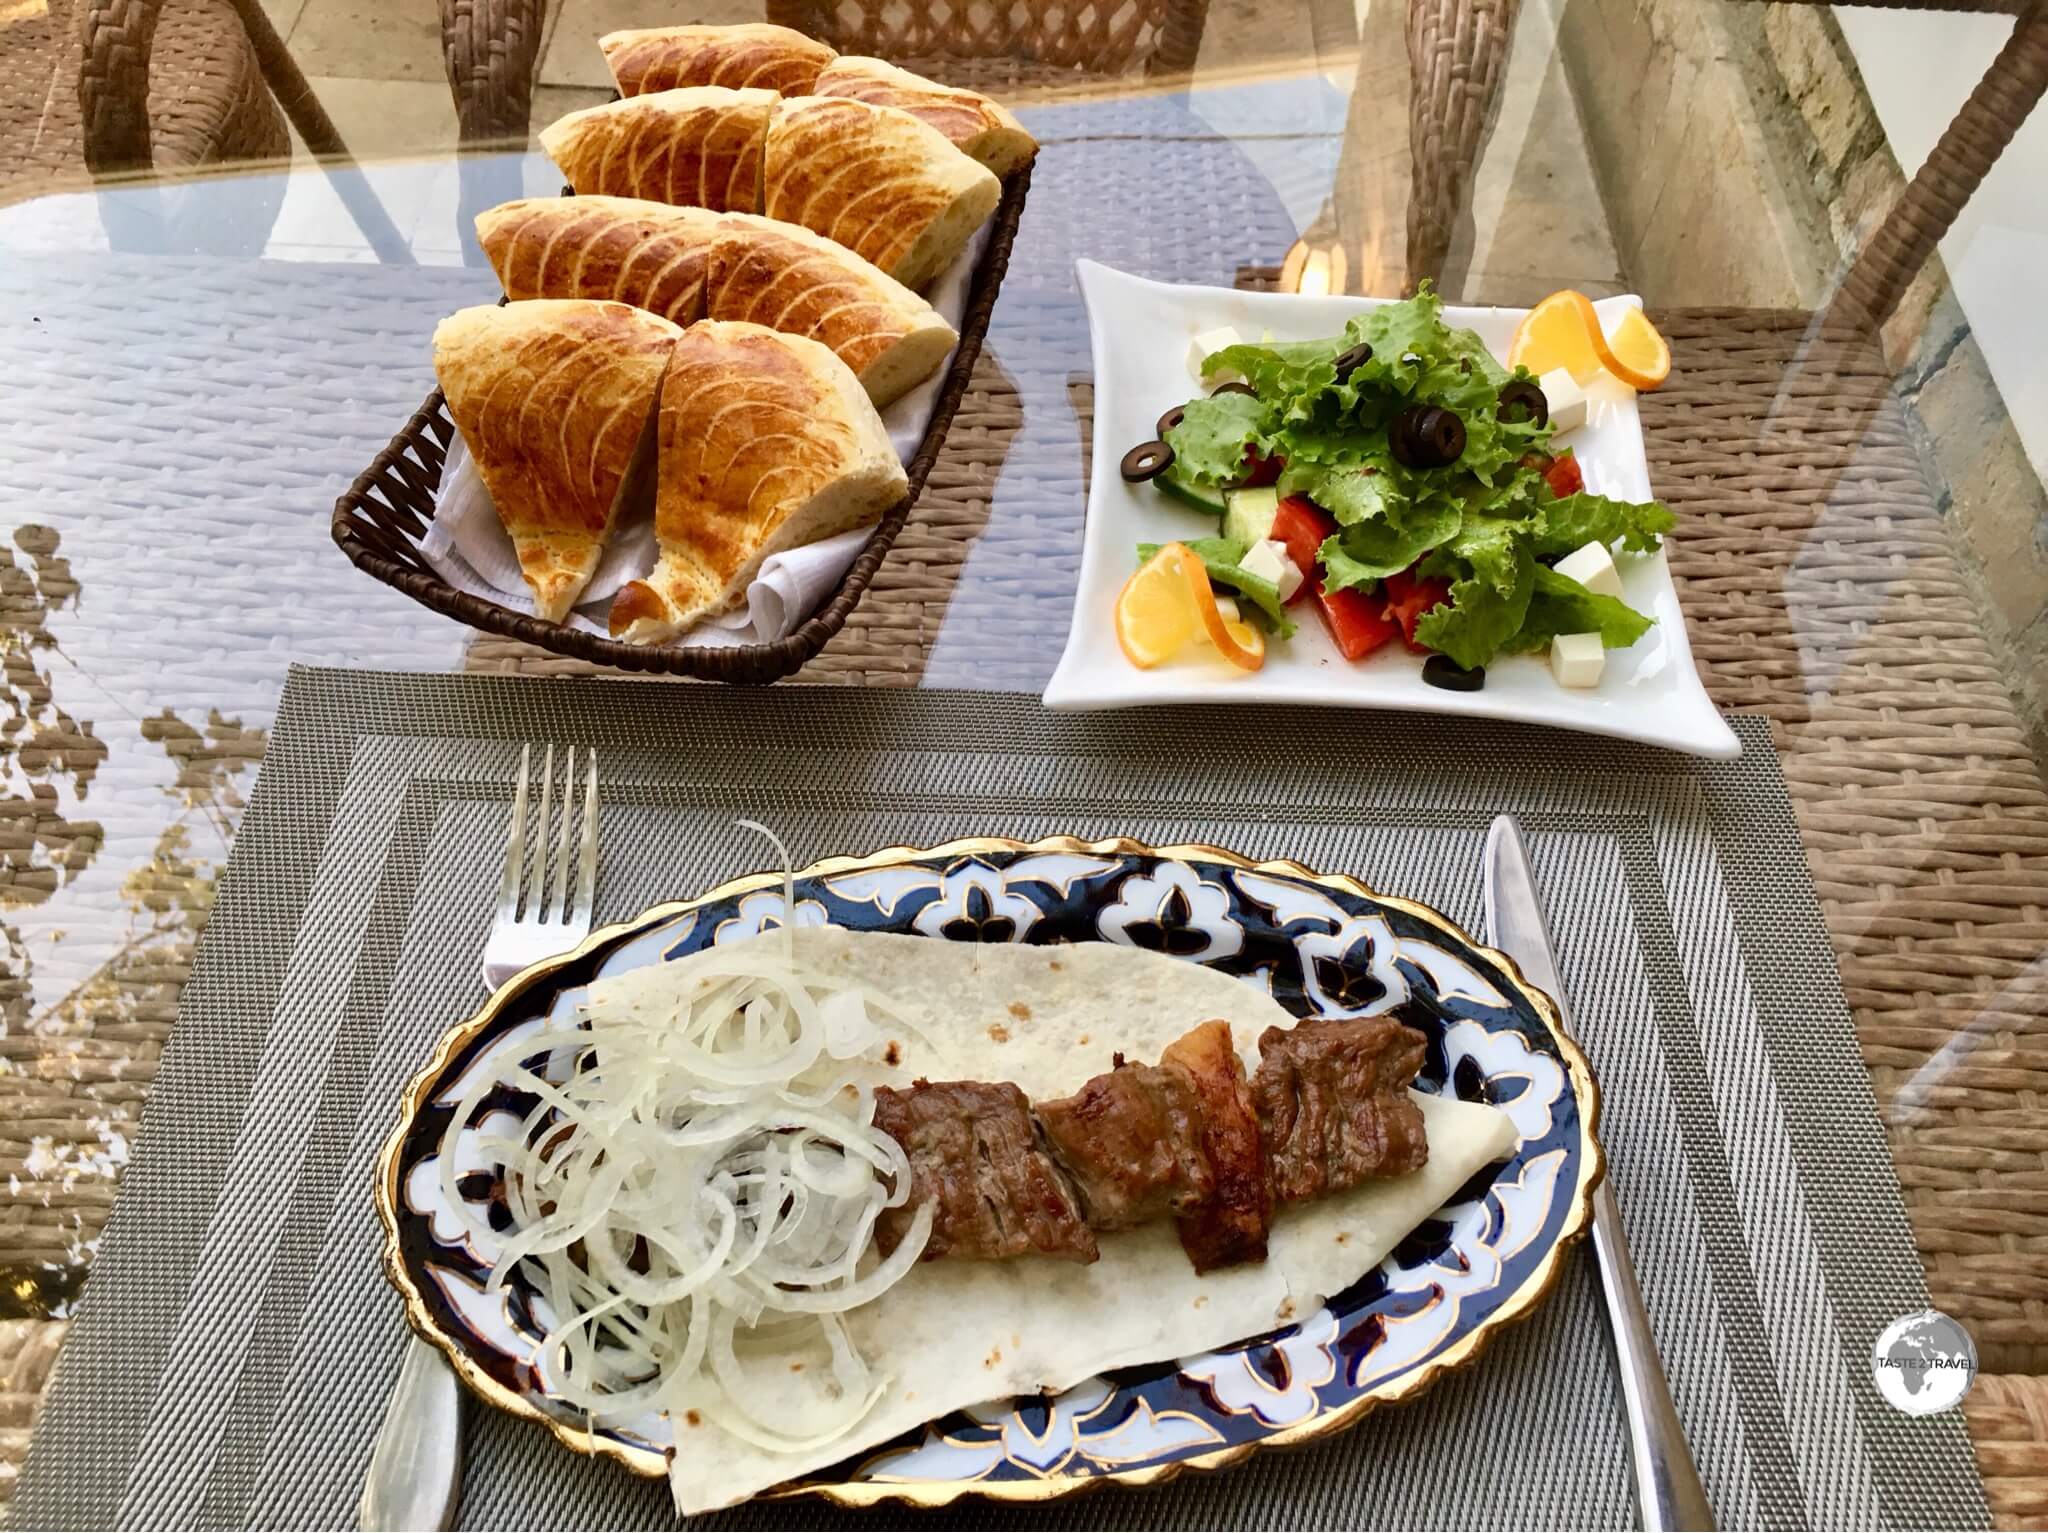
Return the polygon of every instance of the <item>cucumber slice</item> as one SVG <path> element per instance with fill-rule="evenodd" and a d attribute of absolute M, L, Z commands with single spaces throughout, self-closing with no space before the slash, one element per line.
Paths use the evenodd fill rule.
<path fill-rule="evenodd" d="M 1153 482 L 1163 491 L 1194 508 L 1220 518 L 1224 515 L 1226 507 L 1225 492 L 1180 477 L 1177 464 L 1173 464 L 1156 476 Z"/>
<path fill-rule="evenodd" d="M 1276 517 L 1279 497 L 1274 487 L 1236 489 L 1224 492 L 1223 535 L 1248 548 L 1269 538 Z"/>

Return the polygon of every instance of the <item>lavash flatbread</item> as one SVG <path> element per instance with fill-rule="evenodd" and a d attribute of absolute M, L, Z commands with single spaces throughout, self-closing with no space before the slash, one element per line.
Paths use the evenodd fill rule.
<path fill-rule="evenodd" d="M 848 1333 L 889 1388 L 853 1434 L 805 1455 L 769 1454 L 721 1430 L 717 1395 L 675 1401 L 671 1484 L 679 1512 L 693 1514 L 736 1503 L 793 1477 L 837 1463 L 935 1417 L 982 1401 L 1069 1387 L 1099 1372 L 1213 1350 L 1301 1319 L 1366 1273 L 1481 1167 L 1505 1156 L 1515 1139 L 1512 1121 L 1496 1109 L 1420 1094 L 1431 1158 L 1423 1170 L 1278 1211 L 1267 1261 L 1196 1276 L 1169 1222 L 1100 1237 L 1101 1260 L 1086 1266 L 1043 1258 L 923 1263 L 876 1301 L 845 1316 Z M 1263 990 L 1213 969 L 1118 945 L 1020 946 L 807 928 L 793 933 L 801 963 L 857 977 L 903 1005 L 944 1056 L 902 1037 L 901 1076 L 1014 1081 L 1033 1099 L 1062 1096 L 1110 1066 L 1113 1050 L 1149 1063 L 1175 1038 L 1206 1019 L 1224 1018 L 1250 1068 L 1264 1028 L 1294 1020 Z M 794 1435 L 818 1409 L 824 1359 L 788 1353 L 759 1368 L 749 1408 Z M 669 995 L 659 964 L 596 983 L 591 1002 L 600 1008 L 662 1007 Z"/>

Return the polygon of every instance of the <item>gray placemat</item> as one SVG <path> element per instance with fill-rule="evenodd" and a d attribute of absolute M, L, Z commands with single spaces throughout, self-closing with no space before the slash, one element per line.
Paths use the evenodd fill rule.
<path fill-rule="evenodd" d="M 518 744 L 530 739 L 598 745 L 604 785 L 600 921 L 759 866 L 759 843 L 730 824 L 741 813 L 777 825 L 799 859 L 981 833 L 1197 839 L 1355 874 L 1477 924 L 1483 827 L 1502 808 L 1522 816 L 1555 923 L 1563 975 L 1606 1095 L 1602 1131 L 1680 1407 L 1724 1526 L 1985 1525 L 1988 1517 L 1960 1416 L 1908 1419 L 1883 1404 L 1869 1376 L 1872 1339 L 1891 1318 L 1926 1305 L 1926 1291 L 1765 724 L 1738 719 L 1746 754 L 1726 765 L 1535 729 L 1333 711 L 1229 709 L 1063 717 L 1001 695 L 727 689 L 296 670 L 127 1175 L 12 1508 L 16 1525 L 347 1525 L 404 1338 L 399 1306 L 379 1275 L 369 1175 L 401 1085 L 441 1031 L 473 1009 Z M 1546 1305 L 1425 1397 L 1316 1448 L 1260 1455 L 1236 1471 L 1037 1508 L 957 1504 L 939 1520 L 964 1526 L 1625 1526 L 1634 1515 L 1613 1368 L 1591 1264 L 1581 1252 Z M 479 1407 L 468 1414 L 467 1526 L 652 1526 L 672 1521 L 664 1487 L 567 1454 L 534 1430 Z M 786 1502 L 722 1515 L 722 1527 L 887 1525 L 904 1516 Z"/>

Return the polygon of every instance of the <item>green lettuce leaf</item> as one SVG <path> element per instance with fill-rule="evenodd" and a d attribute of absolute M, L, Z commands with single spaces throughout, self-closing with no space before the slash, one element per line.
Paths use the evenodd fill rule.
<path fill-rule="evenodd" d="M 1241 478 L 1246 446 L 1257 437 L 1265 411 L 1259 399 L 1236 392 L 1188 401 L 1183 420 L 1165 435 L 1181 474 L 1197 482 L 1214 486 Z"/>
<path fill-rule="evenodd" d="M 1529 581 L 1528 567 L 1534 559 L 1527 545 L 1527 527 L 1524 523 L 1504 518 L 1475 516 L 1466 518 L 1448 543 L 1449 551 L 1465 562 L 1467 578 L 1485 583 L 1497 593 L 1506 597 Z"/>
<path fill-rule="evenodd" d="M 1657 502 L 1633 504 L 1583 492 L 1540 503 L 1533 528 L 1534 550 L 1538 558 L 1560 558 L 1593 541 L 1611 545 L 1620 540 L 1632 552 L 1653 552 L 1658 546 L 1658 539 L 1676 525 L 1676 515 Z"/>
<path fill-rule="evenodd" d="M 1452 581 L 1450 602 L 1425 612 L 1417 622 L 1416 640 L 1446 655 L 1466 670 L 1487 664 L 1522 629 L 1531 600 L 1536 566 L 1525 543 L 1508 543 L 1506 561 L 1509 578 L 1506 588 L 1488 574 Z"/>
<path fill-rule="evenodd" d="M 1385 386 L 1405 395 L 1412 392 L 1428 363 L 1448 353 L 1450 332 L 1441 319 L 1441 299 L 1426 282 L 1414 296 L 1400 303 L 1385 305 L 1350 319 L 1343 339 L 1346 347 L 1362 342 L 1373 347 L 1373 357 L 1352 376 L 1354 384 Z"/>
<path fill-rule="evenodd" d="M 1282 496 L 1304 494 L 1345 527 L 1377 519 L 1398 520 L 1408 511 L 1411 502 L 1394 475 L 1379 465 L 1332 467 L 1313 463 L 1297 464 L 1291 457 L 1276 486 Z"/>
<path fill-rule="evenodd" d="M 1246 599 L 1265 617 L 1278 638 L 1291 638 L 1296 626 L 1286 615 L 1278 587 L 1259 576 L 1243 569 L 1238 562 L 1246 551 L 1246 545 L 1240 541 L 1219 536 L 1186 541 L 1186 546 L 1201 559 L 1212 583 L 1227 586 Z M 1162 544 L 1139 544 L 1137 551 L 1140 564 L 1155 556 Z"/>
<path fill-rule="evenodd" d="M 1204 380 L 1230 373 L 1240 374 L 1263 400 L 1273 405 L 1279 418 L 1306 417 L 1316 396 L 1336 384 L 1335 357 L 1342 348 L 1337 339 L 1298 342 L 1242 343 L 1213 352 L 1203 363 Z"/>
<path fill-rule="evenodd" d="M 1398 523 L 1387 520 L 1370 521 L 1344 528 L 1321 544 L 1320 555 L 1330 590 L 1363 586 L 1409 567 L 1428 551 L 1458 532 L 1460 516 L 1455 506 L 1439 502 Z"/>
<path fill-rule="evenodd" d="M 1531 597 L 1522 628 L 1504 648 L 1517 652 L 1538 651 L 1559 634 L 1599 632 L 1605 648 L 1626 648 L 1647 633 L 1654 621 L 1617 599 L 1595 592 L 1550 568 L 1540 565 L 1535 568 Z"/>

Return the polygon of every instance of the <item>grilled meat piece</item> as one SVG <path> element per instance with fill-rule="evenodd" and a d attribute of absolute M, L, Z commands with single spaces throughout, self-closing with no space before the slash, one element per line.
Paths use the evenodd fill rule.
<path fill-rule="evenodd" d="M 1093 1077 L 1073 1096 L 1035 1105 L 1050 1152 L 1076 1185 L 1088 1224 L 1097 1231 L 1125 1230 L 1157 1219 L 1190 1213 L 1212 1197 L 1215 1181 L 1204 1150 L 1199 1098 L 1185 1069 L 1122 1062 L 1110 1072 Z"/>
<path fill-rule="evenodd" d="M 1075 1181 L 1088 1222 L 1097 1231 L 1126 1229 L 1163 1217 L 1176 1218 L 1184 1248 L 1198 1271 L 1264 1258 L 1269 1211 L 1263 1143 L 1228 1023 L 1211 1020 L 1169 1046 L 1156 1066 L 1126 1064 L 1090 1080 L 1072 1097 L 1038 1104 L 1036 1110 L 1052 1154 Z"/>
<path fill-rule="evenodd" d="M 936 1216 L 922 1260 L 945 1258 L 998 1259 L 1034 1253 L 1087 1263 L 1097 1260 L 1098 1249 L 1070 1180 L 1046 1151 L 1025 1095 L 1012 1083 L 916 1081 L 908 1090 L 877 1087 L 874 1123 L 906 1150 L 912 1169 L 911 1196 L 904 1206 L 884 1211 L 875 1230 L 883 1254 L 895 1250 L 919 1204 L 933 1200 Z"/>
<path fill-rule="evenodd" d="M 1294 1201 L 1348 1188 L 1367 1178 L 1404 1174 L 1426 1163 L 1427 1145 L 1422 1115 L 1406 1092 L 1423 1062 L 1427 1042 L 1422 1035 L 1387 1017 L 1305 1021 L 1289 1029 L 1269 1028 L 1260 1039 L 1261 1059 L 1250 1090 L 1264 1140 L 1272 1194 L 1277 1202 Z"/>
<path fill-rule="evenodd" d="M 1199 1209 L 1182 1215 L 1177 1225 L 1181 1243 L 1197 1272 L 1265 1259 L 1272 1203 L 1263 1138 L 1242 1065 L 1234 1047 L 1228 1023 L 1213 1019 L 1185 1035 L 1162 1052 L 1161 1067 L 1184 1071 L 1200 1104 L 1203 1147 L 1213 1177 L 1213 1194 Z"/>

